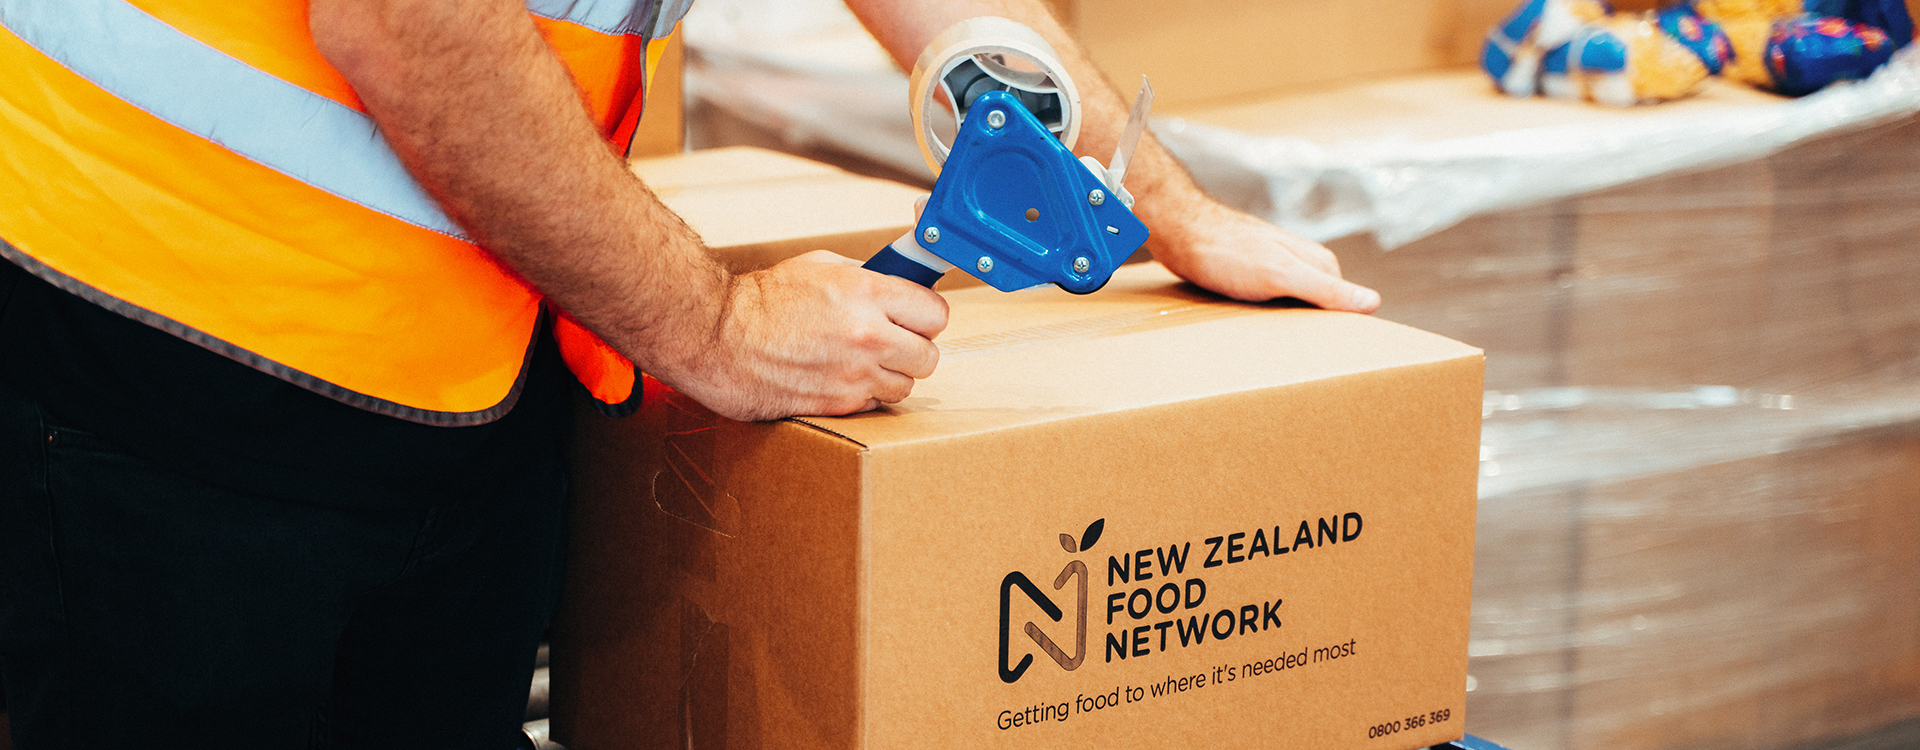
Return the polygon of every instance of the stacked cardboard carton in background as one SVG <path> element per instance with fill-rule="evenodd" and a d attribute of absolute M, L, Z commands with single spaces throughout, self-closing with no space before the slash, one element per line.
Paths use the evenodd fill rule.
<path fill-rule="evenodd" d="M 1097 296 L 957 290 L 940 370 L 901 405 L 854 417 L 745 424 L 719 419 L 654 383 L 641 416 L 621 421 L 582 415 L 569 586 L 554 632 L 554 736 L 574 750 L 621 747 L 839 748 L 1119 746 L 1409 750 L 1461 736 L 1481 367 L 1478 351 L 1452 341 L 1366 316 L 1228 302 L 1194 290 L 1155 265 L 1128 266 Z"/>
<path fill-rule="evenodd" d="M 684 69 L 686 52 L 684 35 L 677 34 L 669 39 L 651 79 L 647 81 L 645 108 L 629 147 L 628 156 L 638 158 L 671 155 L 685 150 L 687 125 Z"/>

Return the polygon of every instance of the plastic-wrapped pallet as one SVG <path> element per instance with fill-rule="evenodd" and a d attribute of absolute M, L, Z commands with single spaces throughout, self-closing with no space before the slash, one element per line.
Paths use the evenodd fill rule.
<path fill-rule="evenodd" d="M 1382 314 L 1484 346 L 1489 362 L 1476 580 L 1469 728 L 1530 749 L 1719 747 L 1774 748 L 1857 733 L 1920 715 L 1920 416 L 1920 121 L 1910 119 L 1807 143 L 1758 161 L 1636 183 L 1529 208 L 1487 214 L 1384 255 L 1365 238 L 1335 243 L 1353 278 L 1379 287 L 1392 306 Z"/>
<path fill-rule="evenodd" d="M 1383 316 L 1485 347 L 1488 363 L 1468 730 L 1525 750 L 1796 747 L 1920 718 L 1920 324 L 1920 56 L 1911 51 L 1872 79 L 1792 101 L 1726 84 L 1687 101 L 1629 113 L 1497 96 L 1477 71 L 1440 71 L 1288 97 L 1190 106 L 1154 123 L 1159 135 L 1217 196 L 1334 246 L 1349 276 L 1384 292 Z M 748 12 L 692 20 L 692 90 L 700 103 L 802 148 L 838 151 L 904 172 L 917 168 L 895 70 L 827 7 L 791 45 Z"/>

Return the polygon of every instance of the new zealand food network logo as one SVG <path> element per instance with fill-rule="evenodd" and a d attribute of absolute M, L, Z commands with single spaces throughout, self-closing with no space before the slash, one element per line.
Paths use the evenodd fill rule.
<path fill-rule="evenodd" d="M 1078 577 L 1077 594 L 1072 601 L 1075 625 L 1072 656 L 1064 650 L 1032 621 L 1027 621 L 1023 628 L 1025 635 L 1065 671 L 1077 670 L 1085 661 L 1088 626 L 1087 617 L 1088 567 L 1078 559 L 1068 562 L 1054 579 L 1053 589 L 1063 591 L 1069 581 Z M 1003 579 L 999 593 L 998 673 L 1003 682 L 1011 684 L 1019 680 L 1033 663 L 1033 654 L 1023 654 L 1018 664 L 1009 666 L 1012 592 L 1016 587 L 1055 623 L 1062 621 L 1066 613 L 1024 573 L 1014 570 Z M 1060 544 L 1069 555 L 1089 550 L 1100 538 L 1104 525 L 1104 518 L 1089 525 L 1078 540 L 1067 534 L 1059 535 Z"/>

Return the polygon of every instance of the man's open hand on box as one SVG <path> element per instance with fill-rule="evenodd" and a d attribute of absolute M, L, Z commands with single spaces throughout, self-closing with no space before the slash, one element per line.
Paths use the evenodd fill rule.
<path fill-rule="evenodd" d="M 1156 237 L 1150 245 L 1156 258 L 1179 276 L 1217 293 L 1244 301 L 1261 301 L 1282 297 L 1295 297 L 1327 309 L 1371 313 L 1379 307 L 1382 298 L 1375 291 L 1342 279 L 1337 259 L 1329 249 L 1262 220 L 1203 198 L 1188 212 L 1160 212 L 1150 226 Z"/>

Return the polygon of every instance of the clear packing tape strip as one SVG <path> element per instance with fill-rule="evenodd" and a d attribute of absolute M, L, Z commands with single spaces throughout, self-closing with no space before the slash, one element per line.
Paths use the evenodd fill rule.
<path fill-rule="evenodd" d="M 1031 28 L 1003 18 L 981 17 L 959 22 L 935 37 L 917 60 L 909 81 L 910 113 L 915 124 L 914 137 L 927 166 L 937 174 L 949 155 L 952 124 L 964 118 L 967 103 L 988 90 L 1002 90 L 1015 94 L 1070 150 L 1077 141 L 1081 126 L 1079 93 L 1053 48 Z M 940 133 L 943 120 L 949 134 Z"/>

